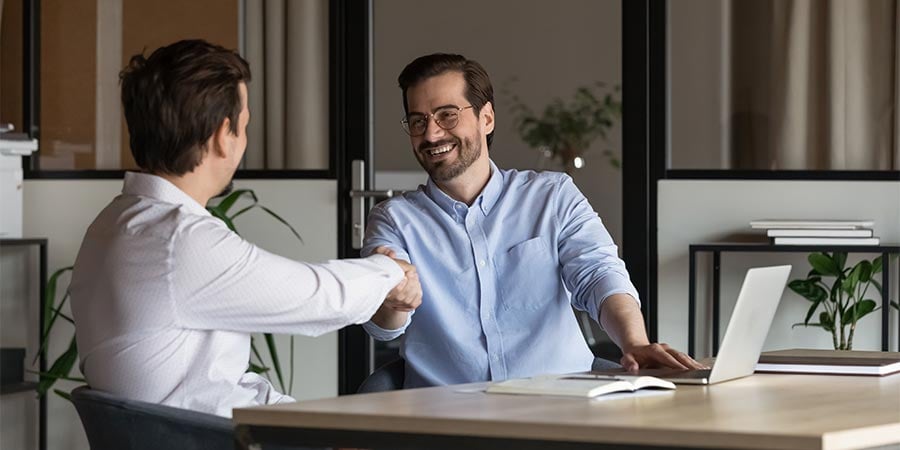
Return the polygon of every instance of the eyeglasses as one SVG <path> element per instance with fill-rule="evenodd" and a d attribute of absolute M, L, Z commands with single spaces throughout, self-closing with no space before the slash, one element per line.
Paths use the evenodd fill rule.
<path fill-rule="evenodd" d="M 467 109 L 475 107 L 472 105 L 462 107 L 450 106 L 441 108 L 430 114 L 425 114 L 415 113 L 407 115 L 407 117 L 401 120 L 402 127 L 407 134 L 412 137 L 416 137 L 424 135 L 427 129 L 428 123 L 430 118 L 434 118 L 435 123 L 441 128 L 445 130 L 450 130 L 454 128 L 458 125 L 460 112 Z"/>

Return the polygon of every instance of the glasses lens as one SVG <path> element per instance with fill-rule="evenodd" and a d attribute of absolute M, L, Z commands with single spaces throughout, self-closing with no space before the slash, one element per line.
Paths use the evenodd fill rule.
<path fill-rule="evenodd" d="M 424 115 L 418 114 L 412 114 L 402 121 L 404 130 L 411 136 L 418 136 L 423 135 L 427 126 L 427 120 Z"/>
<path fill-rule="evenodd" d="M 459 119 L 458 108 L 447 109 L 439 110 L 435 113 L 435 119 L 438 125 L 445 130 L 449 130 L 453 128 L 457 125 Z"/>

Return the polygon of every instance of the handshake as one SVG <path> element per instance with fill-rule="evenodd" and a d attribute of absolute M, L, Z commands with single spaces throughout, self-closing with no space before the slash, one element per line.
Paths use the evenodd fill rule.
<path fill-rule="evenodd" d="M 405 276 L 386 296 L 381 306 L 372 318 L 373 322 L 380 327 L 386 329 L 397 329 L 405 325 L 409 313 L 422 304 L 422 289 L 415 266 L 395 258 L 395 252 L 385 247 L 378 247 L 375 252 L 392 258 L 403 269 Z"/>

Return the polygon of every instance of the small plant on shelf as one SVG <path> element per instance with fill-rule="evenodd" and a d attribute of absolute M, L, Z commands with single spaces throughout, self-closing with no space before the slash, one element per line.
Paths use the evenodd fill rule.
<path fill-rule="evenodd" d="M 871 297 L 875 294 L 884 299 L 882 286 L 876 279 L 875 275 L 883 271 L 883 257 L 878 257 L 873 260 L 862 260 L 851 267 L 846 266 L 847 252 L 816 252 L 809 255 L 808 260 L 812 268 L 805 279 L 797 279 L 789 282 L 788 288 L 811 302 L 803 322 L 792 326 L 819 327 L 832 334 L 834 350 L 852 350 L 854 336 L 859 320 L 871 313 L 882 308 Z M 900 310 L 900 305 L 897 301 L 886 301 L 890 306 Z"/>
<path fill-rule="evenodd" d="M 616 86 L 610 88 L 600 81 L 592 85 L 580 87 L 576 89 L 570 101 L 566 102 L 557 97 L 538 114 L 523 102 L 519 96 L 508 89 L 503 90 L 509 97 L 511 112 L 518 132 L 523 141 L 533 148 L 546 153 L 546 157 L 558 159 L 565 171 L 571 175 L 574 171 L 584 165 L 585 152 L 597 138 L 607 140 L 607 135 L 621 116 L 622 103 L 619 99 L 620 87 Z M 606 148 L 602 153 L 611 166 L 617 169 L 622 165 L 615 151 Z"/>

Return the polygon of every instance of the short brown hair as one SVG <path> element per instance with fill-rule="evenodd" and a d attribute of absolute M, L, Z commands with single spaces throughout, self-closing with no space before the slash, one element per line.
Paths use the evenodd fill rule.
<path fill-rule="evenodd" d="M 238 118 L 243 107 L 238 83 L 249 82 L 251 77 L 248 63 L 235 52 L 202 40 L 183 40 L 155 50 L 147 59 L 142 54 L 133 55 L 128 65 L 119 73 L 123 108 L 130 135 L 130 147 L 137 165 L 150 173 L 180 175 L 193 171 L 200 163 L 206 150 L 205 145 L 227 116 L 232 134 L 238 135 Z"/>
<path fill-rule="evenodd" d="M 495 107 L 493 89 L 489 76 L 486 71 L 478 62 L 468 59 L 461 55 L 453 54 L 436 53 L 417 58 L 406 66 L 398 77 L 398 82 L 401 89 L 404 111 L 408 114 L 407 92 L 409 88 L 429 78 L 440 75 L 449 71 L 455 71 L 463 74 L 466 84 L 466 98 L 474 108 L 477 117 L 483 106 L 489 102 Z M 486 136 L 489 149 L 494 135 L 493 131 Z"/>

